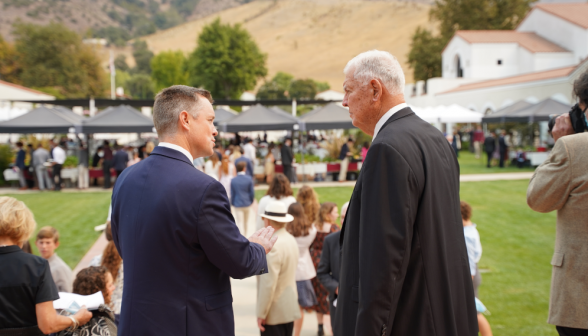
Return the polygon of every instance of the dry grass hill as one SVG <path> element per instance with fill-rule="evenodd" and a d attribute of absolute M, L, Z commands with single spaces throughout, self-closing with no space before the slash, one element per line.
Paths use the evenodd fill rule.
<path fill-rule="evenodd" d="M 329 82 L 333 89 L 341 90 L 343 78 L 342 70 L 349 59 L 361 52 L 372 49 L 388 50 L 400 59 L 407 75 L 407 82 L 412 81 L 412 72 L 408 67 L 406 62 L 411 36 L 418 25 L 429 26 L 428 13 L 429 5 L 420 3 L 394 1 L 284 0 L 282 1 L 258 1 L 221 11 L 217 13 L 143 38 L 155 53 L 168 50 L 181 50 L 188 53 L 195 48 L 198 36 L 203 26 L 219 16 L 223 22 L 240 23 L 251 33 L 263 52 L 268 54 L 269 78 L 279 71 L 289 72 L 298 78 L 312 78 L 316 80 Z M 127 47 L 126 53 L 131 53 Z"/>

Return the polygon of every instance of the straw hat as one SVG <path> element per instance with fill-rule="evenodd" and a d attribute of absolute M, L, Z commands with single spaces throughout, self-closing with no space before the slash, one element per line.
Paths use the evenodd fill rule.
<path fill-rule="evenodd" d="M 266 218 L 278 222 L 285 223 L 292 222 L 294 218 L 293 216 L 287 213 L 287 208 L 285 204 L 279 201 L 274 201 L 269 203 L 265 209 L 265 213 L 260 215 L 262 218 Z"/>

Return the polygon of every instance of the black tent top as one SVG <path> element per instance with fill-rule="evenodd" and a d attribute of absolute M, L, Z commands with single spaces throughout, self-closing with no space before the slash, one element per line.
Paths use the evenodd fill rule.
<path fill-rule="evenodd" d="M 511 114 L 518 111 L 533 105 L 533 104 L 528 102 L 524 100 L 522 100 L 513 104 L 500 109 L 494 113 L 483 117 L 482 122 L 487 123 L 502 123 L 506 121 L 506 117 Z"/>
<path fill-rule="evenodd" d="M 331 103 L 323 107 L 318 108 L 306 114 L 301 117 L 302 125 L 302 130 L 331 129 L 347 129 L 354 128 L 351 118 L 350 118 L 348 109 L 336 103 Z"/>
<path fill-rule="evenodd" d="M 82 128 L 84 133 L 122 133 L 145 132 L 153 132 L 154 125 L 152 119 L 146 116 L 137 110 L 127 105 L 121 105 L 116 107 L 110 107 L 104 110 L 93 117 L 83 121 Z"/>
<path fill-rule="evenodd" d="M 551 115 L 559 115 L 570 111 L 571 106 L 549 98 L 538 103 L 512 113 L 505 117 L 507 122 L 542 122 L 549 121 Z"/>
<path fill-rule="evenodd" d="M 276 130 L 293 130 L 298 125 L 299 119 L 285 112 L 270 109 L 261 105 L 256 105 L 225 122 L 221 123 L 221 130 L 225 132 L 257 131 Z"/>
<path fill-rule="evenodd" d="M 54 108 L 44 107 L 40 107 L 13 119 L 6 121 L 0 123 L 0 133 L 18 133 L 22 134 L 29 133 L 69 133 L 71 128 L 74 128 L 76 132 L 80 131 L 81 120 L 84 118 L 76 114 L 72 111 L 66 108 L 58 106 Z"/>
<path fill-rule="evenodd" d="M 229 110 L 220 107 L 215 110 L 215 114 L 214 125 L 217 126 L 221 123 L 229 120 L 233 118 L 238 115 L 238 114 L 229 109 Z"/>

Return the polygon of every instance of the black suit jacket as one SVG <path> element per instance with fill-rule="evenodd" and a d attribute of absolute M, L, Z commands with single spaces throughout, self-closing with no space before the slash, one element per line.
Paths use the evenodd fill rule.
<path fill-rule="evenodd" d="M 496 147 L 496 139 L 493 137 L 489 136 L 485 138 L 484 143 L 484 151 L 487 153 L 492 153 L 495 151 Z"/>
<path fill-rule="evenodd" d="M 502 153 L 505 153 L 507 151 L 508 147 L 506 143 L 505 138 L 504 136 L 500 136 L 498 140 L 499 147 L 499 151 Z"/>
<path fill-rule="evenodd" d="M 283 165 L 292 165 L 293 159 L 293 152 L 291 147 L 287 146 L 284 144 L 281 149 L 281 160 Z"/>
<path fill-rule="evenodd" d="M 112 228 L 113 240 L 124 262 L 125 268 L 123 302 L 118 333 L 126 336 L 175 335 L 211 335 L 235 335 L 230 278 L 240 279 L 259 274 L 267 273 L 266 252 L 261 245 L 250 242 L 241 235 L 234 221 L 226 191 L 220 183 L 209 176 L 197 170 L 185 155 L 173 149 L 157 146 L 149 157 L 123 171 L 114 187 L 112 198 Z"/>
<path fill-rule="evenodd" d="M 363 335 L 428 336 L 432 335 L 455 336 L 474 336 L 478 334 L 477 316 L 460 211 L 459 185 L 459 168 L 455 153 L 441 132 L 415 115 L 408 107 L 393 115 L 384 125 L 372 143 L 352 195 L 340 238 L 342 248 L 339 293 L 335 319 L 339 336 Z"/>
<path fill-rule="evenodd" d="M 340 261 L 340 246 L 339 242 L 340 236 L 340 231 L 338 231 L 330 234 L 325 238 L 321 257 L 317 271 L 317 278 L 329 292 L 329 299 L 331 312 L 334 312 L 334 308 L 332 304 L 337 297 L 335 291 L 339 285 Z"/>

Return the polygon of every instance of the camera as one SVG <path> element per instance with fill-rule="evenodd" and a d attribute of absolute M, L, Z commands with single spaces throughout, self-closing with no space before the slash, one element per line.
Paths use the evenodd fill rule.
<path fill-rule="evenodd" d="M 579 104 L 575 104 L 571 109 L 569 113 L 571 123 L 575 133 L 582 133 L 588 130 L 588 127 L 585 113 L 586 109 L 582 110 L 579 106 Z M 555 126 L 556 120 L 559 115 L 551 115 L 548 124 L 548 128 L 550 134 L 554 126 Z"/>

